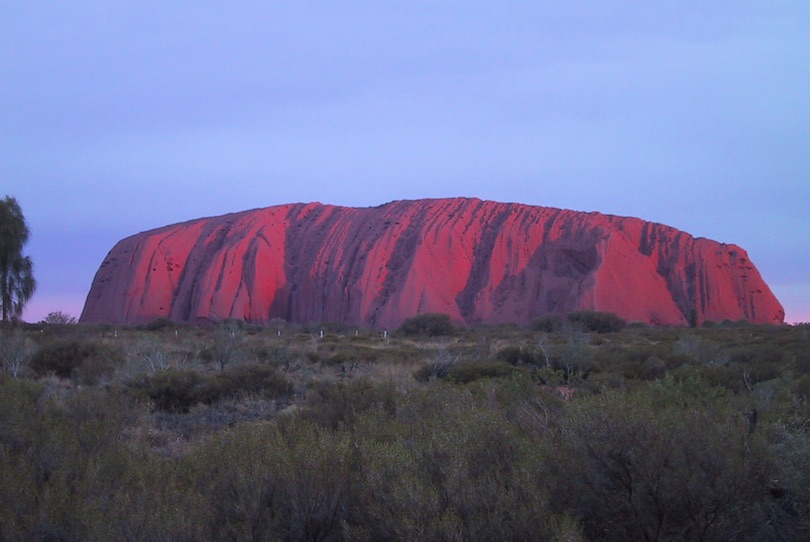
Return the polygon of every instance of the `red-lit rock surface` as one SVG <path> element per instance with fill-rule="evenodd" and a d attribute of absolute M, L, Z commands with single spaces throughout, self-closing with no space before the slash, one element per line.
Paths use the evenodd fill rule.
<path fill-rule="evenodd" d="M 352 208 L 313 204 L 291 204 L 196 220 L 144 232 L 120 241 L 105 258 L 91 287 L 80 321 L 102 323 L 143 323 L 162 317 L 177 321 L 221 320 L 230 317 L 261 323 L 277 317 L 299 323 L 332 321 L 391 328 L 418 313 L 447 313 L 458 323 L 527 323 L 543 313 L 594 310 L 613 312 L 626 319 L 654 324 L 687 324 L 692 307 L 700 320 L 746 319 L 758 323 L 783 323 L 784 311 L 742 248 L 689 235 L 667 226 L 638 219 L 459 198 L 394 202 L 374 208 Z"/>

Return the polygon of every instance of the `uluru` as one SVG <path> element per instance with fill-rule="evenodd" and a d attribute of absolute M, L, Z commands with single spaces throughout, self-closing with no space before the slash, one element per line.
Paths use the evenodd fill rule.
<path fill-rule="evenodd" d="M 783 323 L 785 312 L 742 247 L 690 235 L 671 227 L 634 218 L 466 198 L 396 201 L 367 209 L 314 203 L 281 205 L 178 223 L 134 235 L 118 242 L 105 258 L 94 278 L 80 321 L 90 323 L 144 323 L 160 318 L 188 322 L 217 321 L 234 318 L 260 324 L 278 318 L 297 323 L 338 322 L 393 329 L 405 319 L 422 313 L 445 313 L 458 324 L 528 323 L 544 314 L 588 310 L 611 312 L 626 320 L 658 325 L 687 325 L 693 312 L 699 321 L 746 320 L 753 323 Z"/>

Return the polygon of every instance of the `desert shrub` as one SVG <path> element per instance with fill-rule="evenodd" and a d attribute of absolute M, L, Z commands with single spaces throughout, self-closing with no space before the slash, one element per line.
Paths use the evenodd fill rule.
<path fill-rule="evenodd" d="M 452 362 L 444 361 L 435 361 L 423 364 L 420 368 L 415 371 L 413 375 L 416 381 L 424 383 L 447 378 L 449 371 L 453 364 Z"/>
<path fill-rule="evenodd" d="M 504 412 L 489 402 L 496 392 L 494 384 L 477 389 L 444 385 L 429 387 L 404 399 L 404 403 L 394 420 L 380 419 L 377 412 L 369 412 L 363 419 L 365 432 L 361 434 L 357 443 L 358 461 L 352 513 L 347 521 L 348 533 L 367 540 L 547 540 L 549 514 L 547 494 L 544 487 L 546 463 L 544 441 L 532 441 L 504 416 Z"/>
<path fill-rule="evenodd" d="M 626 322 L 614 314 L 606 312 L 590 311 L 576 311 L 568 314 L 568 320 L 575 325 L 581 326 L 583 330 L 592 332 L 603 333 L 618 332 L 625 328 Z"/>
<path fill-rule="evenodd" d="M 212 345 L 201 353 L 201 358 L 212 361 L 218 364 L 222 371 L 229 364 L 239 361 L 244 356 L 245 328 L 244 322 L 234 319 L 227 319 L 216 327 L 212 334 Z"/>
<path fill-rule="evenodd" d="M 128 496 L 125 480 L 132 463 L 120 437 L 123 429 L 137 418 L 138 411 L 119 393 L 102 389 L 87 389 L 57 400 L 48 394 L 47 387 L 39 382 L 9 379 L 0 383 L 0 434 L 2 438 L 0 459 L 0 540 L 102 540 L 91 535 L 94 525 L 113 523 L 115 517 L 106 515 L 106 507 L 110 502 Z"/>
<path fill-rule="evenodd" d="M 752 433 L 737 413 L 740 408 L 728 394 L 699 380 L 689 379 L 677 384 L 671 380 L 652 383 L 628 393 L 606 390 L 602 394 L 571 405 L 565 412 L 561 466 L 568 475 L 559 479 L 554 501 L 560 513 L 570 512 L 582 520 L 585 533 L 590 540 L 763 540 L 762 530 L 769 522 L 769 510 L 774 504 L 768 490 L 772 474 L 772 467 L 764 440 L 756 433 Z"/>
<path fill-rule="evenodd" d="M 690 358 L 693 362 L 701 364 L 714 365 L 718 364 L 725 365 L 728 361 L 728 355 L 725 349 L 715 341 L 690 333 L 680 336 L 673 345 L 673 354 Z"/>
<path fill-rule="evenodd" d="M 729 360 L 734 363 L 764 363 L 776 365 L 782 363 L 785 357 L 784 351 L 775 345 L 747 345 L 745 346 L 737 346 L 728 350 Z"/>
<path fill-rule="evenodd" d="M 54 342 L 41 346 L 31 360 L 30 365 L 33 372 L 38 376 L 43 376 L 52 373 L 61 378 L 69 378 L 77 368 L 81 365 L 83 355 L 81 351 L 83 346 L 79 341 L 73 340 L 55 341 Z"/>
<path fill-rule="evenodd" d="M 252 353 L 254 358 L 261 362 L 270 363 L 277 366 L 289 366 L 297 359 L 299 354 L 295 352 L 287 346 L 279 345 L 268 345 L 262 344 L 255 347 Z"/>
<path fill-rule="evenodd" d="M 268 365 L 253 364 L 251 365 L 240 365 L 229 367 L 222 372 L 213 377 L 218 382 L 217 391 L 217 398 L 221 397 L 236 398 L 250 395 L 268 398 L 279 398 L 291 396 L 293 389 L 293 385 L 288 379 L 274 368 Z"/>
<path fill-rule="evenodd" d="M 534 318 L 530 324 L 530 329 L 534 331 L 546 332 L 548 333 L 560 331 L 563 326 L 561 315 L 554 313 Z"/>
<path fill-rule="evenodd" d="M 142 330 L 151 331 L 155 331 L 172 330 L 177 328 L 177 324 L 171 320 L 165 317 L 161 317 L 140 326 Z"/>
<path fill-rule="evenodd" d="M 794 536 L 785 536 L 782 540 L 805 540 L 810 530 L 810 431 L 804 422 L 800 427 L 790 427 L 782 424 L 766 427 L 767 436 L 771 442 L 771 451 L 773 455 L 774 475 L 769 491 L 778 501 L 780 506 L 772 510 L 771 523 L 781 531 L 785 530 Z"/>
<path fill-rule="evenodd" d="M 593 349 L 588 345 L 588 335 L 573 333 L 567 335 L 565 344 L 557 344 L 549 345 L 545 352 L 549 355 L 550 368 L 561 371 L 565 374 L 566 379 L 566 383 L 571 383 L 572 379 L 580 379 L 588 375 L 592 370 L 594 366 L 594 354 Z"/>
<path fill-rule="evenodd" d="M 185 413 L 194 405 L 200 403 L 210 403 L 221 395 L 218 383 L 215 379 L 201 374 L 195 371 L 170 369 L 150 376 L 145 376 L 130 384 L 133 389 L 152 400 L 155 409 L 166 412 Z"/>
<path fill-rule="evenodd" d="M 120 363 L 122 355 L 115 349 L 102 343 L 83 341 L 76 339 L 59 339 L 41 345 L 30 361 L 30 368 L 39 377 L 49 374 L 53 374 L 61 378 L 78 377 L 83 384 L 94 384 L 102 377 L 112 372 L 116 364 Z"/>
<path fill-rule="evenodd" d="M 400 326 L 396 332 L 408 336 L 424 336 L 431 337 L 447 335 L 451 335 L 455 333 L 455 329 L 451 322 L 449 315 L 428 313 L 419 315 L 406 319 Z"/>
<path fill-rule="evenodd" d="M 272 367 L 265 365 L 246 365 L 229 367 L 215 374 L 203 374 L 196 371 L 171 369 L 159 372 L 149 376 L 143 376 L 131 382 L 130 387 L 136 394 L 151 399 L 155 410 L 172 413 L 187 413 L 192 406 L 199 404 L 211 404 L 226 398 L 234 399 L 249 396 L 259 396 L 265 398 L 280 398 L 289 397 L 293 390 L 292 384 Z"/>
<path fill-rule="evenodd" d="M 741 364 L 738 369 L 743 373 L 743 377 L 749 386 L 753 385 L 757 383 L 764 382 L 777 378 L 782 374 L 780 367 L 771 363 L 760 361 L 746 364 Z"/>
<path fill-rule="evenodd" d="M 606 345 L 597 351 L 594 356 L 594 363 L 603 368 L 609 368 L 611 365 L 623 363 L 642 364 L 651 357 L 662 355 L 662 353 L 656 346 L 645 344 L 638 344 L 630 345 L 621 343 Z"/>
<path fill-rule="evenodd" d="M 121 359 L 118 353 L 112 349 L 103 347 L 98 349 L 92 354 L 85 357 L 75 371 L 75 377 L 79 383 L 86 385 L 95 385 L 113 373 L 116 367 L 121 364 Z"/>
<path fill-rule="evenodd" d="M 371 409 L 380 409 L 389 415 L 393 415 L 396 410 L 396 391 L 392 383 L 375 383 L 368 379 L 363 378 L 354 381 L 334 383 L 321 381 L 311 383 L 307 396 L 303 412 L 304 417 L 321 425 L 334 429 L 349 427 L 353 427 L 358 416 Z"/>
<path fill-rule="evenodd" d="M 673 370 L 678 368 L 691 362 L 692 361 L 690 357 L 682 354 L 669 353 L 661 355 L 661 357 L 665 363 L 668 370 Z"/>
<path fill-rule="evenodd" d="M 303 332 L 318 335 L 322 331 L 326 334 L 348 335 L 354 332 L 358 328 L 355 326 L 347 323 L 339 322 L 321 322 L 323 323 L 308 324 L 303 326 Z"/>
<path fill-rule="evenodd" d="M 491 378 L 499 378 L 521 373 L 521 369 L 507 363 L 500 361 L 486 361 L 484 362 L 468 362 L 455 364 L 447 371 L 447 380 L 454 383 L 463 384 L 469 383 L 480 379 Z"/>
<path fill-rule="evenodd" d="M 742 392 L 745 388 L 744 372 L 735 367 L 724 365 L 691 365 L 689 366 L 683 366 L 672 372 L 673 377 L 679 382 L 689 380 L 697 377 L 710 385 L 725 389 L 736 394 Z"/>
<path fill-rule="evenodd" d="M 719 324 L 723 327 L 734 328 L 744 328 L 750 326 L 750 324 L 747 319 L 733 320 L 729 319 L 725 319 Z"/>
<path fill-rule="evenodd" d="M 541 350 L 524 345 L 520 346 L 512 345 L 500 349 L 495 355 L 496 359 L 512 365 L 545 365 L 545 357 Z"/>
<path fill-rule="evenodd" d="M 594 364 L 596 369 L 619 374 L 628 379 L 639 380 L 650 380 L 663 377 L 668 367 L 666 356 L 658 346 L 644 344 L 628 345 L 620 344 L 611 344 L 599 349 L 594 356 Z"/>
<path fill-rule="evenodd" d="M 204 524 L 205 540 L 238 540 L 269 541 L 273 540 L 330 542 L 342 540 L 342 525 L 348 518 L 350 507 L 351 459 L 356 450 L 355 439 L 347 432 L 325 430 L 321 425 L 291 415 L 272 425 L 247 424 L 215 438 L 191 457 L 191 481 L 204 499 L 200 504 L 206 512 Z"/>
<path fill-rule="evenodd" d="M 354 344 L 344 341 L 343 343 L 330 345 L 323 351 L 313 352 L 308 356 L 311 361 L 323 363 L 329 365 L 338 365 L 346 363 L 363 363 L 376 362 L 381 354 L 380 350 L 367 345 L 359 344 Z"/>

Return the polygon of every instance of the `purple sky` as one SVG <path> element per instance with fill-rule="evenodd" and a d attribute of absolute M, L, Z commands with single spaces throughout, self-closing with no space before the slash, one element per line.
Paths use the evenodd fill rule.
<path fill-rule="evenodd" d="M 810 10 L 808 1 L 624 2 L 355 1 L 115 2 L 0 2 L 0 197 L 13 194 L 20 202 L 33 234 L 25 252 L 33 258 L 39 286 L 23 317 L 36 322 L 55 309 L 78 316 L 98 266 L 116 241 L 140 231 L 199 217 L 292 202 L 371 206 L 398 199 L 463 196 L 640 217 L 745 248 L 783 305 L 789 322 L 810 321 Z"/>

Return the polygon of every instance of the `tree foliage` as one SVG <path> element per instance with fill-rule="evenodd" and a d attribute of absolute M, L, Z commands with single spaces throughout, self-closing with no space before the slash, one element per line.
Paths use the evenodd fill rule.
<path fill-rule="evenodd" d="M 607 333 L 620 331 L 626 326 L 626 322 L 613 313 L 594 311 L 577 311 L 568 314 L 569 321 L 580 326 L 586 331 L 591 331 L 599 333 Z"/>
<path fill-rule="evenodd" d="M 43 323 L 51 325 L 70 325 L 78 323 L 76 318 L 62 311 L 52 311 L 43 319 Z"/>
<path fill-rule="evenodd" d="M 33 274 L 33 265 L 29 256 L 23 256 L 22 251 L 24 246 L 28 240 L 30 232 L 21 209 L 15 198 L 6 195 L 5 200 L 0 200 L 0 309 L 3 323 L 20 318 L 25 305 L 32 296 L 36 287 L 36 283 Z"/>
<path fill-rule="evenodd" d="M 455 331 L 450 319 L 450 316 L 446 314 L 426 313 L 406 319 L 398 328 L 398 332 L 404 335 L 413 336 L 425 336 L 430 337 L 448 335 L 452 335 Z"/>

